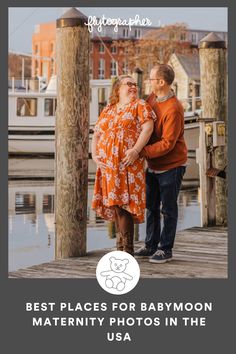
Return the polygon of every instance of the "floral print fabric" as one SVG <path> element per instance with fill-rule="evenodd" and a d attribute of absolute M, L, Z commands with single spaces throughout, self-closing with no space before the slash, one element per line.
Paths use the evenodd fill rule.
<path fill-rule="evenodd" d="M 107 220 L 114 220 L 114 205 L 118 205 L 131 213 L 135 222 L 140 223 L 144 222 L 144 217 L 146 202 L 145 183 L 144 158 L 139 158 L 131 166 L 124 166 L 122 161 L 125 156 L 125 152 L 134 146 L 141 132 L 141 128 L 142 124 L 149 120 L 155 120 L 156 117 L 150 106 L 143 100 L 137 99 L 129 104 L 117 114 L 116 105 L 108 104 L 101 113 L 95 126 L 95 132 L 99 133 L 99 138 L 97 146 L 97 154 L 106 165 L 104 170 L 97 168 L 96 174 L 92 207 L 96 211 L 98 215 Z"/>

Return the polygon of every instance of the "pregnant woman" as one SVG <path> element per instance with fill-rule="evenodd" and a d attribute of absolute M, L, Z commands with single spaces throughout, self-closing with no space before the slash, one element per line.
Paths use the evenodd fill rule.
<path fill-rule="evenodd" d="M 102 111 L 95 126 L 92 142 L 92 158 L 96 162 L 97 167 L 92 206 L 99 216 L 107 220 L 115 221 L 118 230 L 117 245 L 118 250 L 125 251 L 133 255 L 134 251 L 133 246 L 134 223 L 140 223 L 144 222 L 144 218 L 146 199 L 145 187 L 144 158 L 139 158 L 139 153 L 147 143 L 153 131 L 153 123 L 156 117 L 150 106 L 143 100 L 137 98 L 137 84 L 131 76 L 123 75 L 117 78 L 113 84 L 110 102 Z"/>

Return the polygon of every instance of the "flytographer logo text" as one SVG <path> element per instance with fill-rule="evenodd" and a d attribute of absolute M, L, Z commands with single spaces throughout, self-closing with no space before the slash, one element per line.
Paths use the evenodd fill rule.
<path fill-rule="evenodd" d="M 103 14 L 101 18 L 97 18 L 96 16 L 90 16 L 89 15 L 87 24 L 85 21 L 84 25 L 88 26 L 88 30 L 91 34 L 92 33 L 94 29 L 95 26 L 98 32 L 102 32 L 102 27 L 105 26 L 114 26 L 114 32 L 118 32 L 118 27 L 121 26 L 128 26 L 131 32 L 132 26 L 140 26 L 147 27 L 152 25 L 151 19 L 147 18 L 140 18 L 139 14 L 134 16 L 136 17 L 127 19 L 115 18 L 108 18 L 104 15 Z"/>

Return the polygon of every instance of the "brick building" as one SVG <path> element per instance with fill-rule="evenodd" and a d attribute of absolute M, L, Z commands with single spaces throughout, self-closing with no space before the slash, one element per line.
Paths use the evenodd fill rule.
<path fill-rule="evenodd" d="M 46 23 L 36 25 L 32 38 L 32 55 L 33 53 L 32 62 L 32 77 L 39 76 L 45 77 L 48 81 L 52 75 L 56 73 L 55 59 L 56 41 L 56 22 Z"/>
<path fill-rule="evenodd" d="M 121 26 L 118 28 L 118 32 L 114 32 L 113 26 L 107 26 L 102 28 L 102 32 L 98 32 L 94 31 L 91 35 L 90 64 L 90 79 L 109 79 L 113 76 L 128 73 L 129 69 L 127 59 L 129 54 L 126 48 L 122 45 L 128 41 L 136 44 L 148 31 L 158 29 L 158 27 L 133 27 L 129 30 L 128 26 Z M 42 76 L 49 80 L 52 74 L 56 74 L 55 56 L 56 40 L 56 22 L 36 25 L 34 33 L 32 37 L 32 53 L 36 56 L 32 60 L 32 76 Z M 178 39 L 184 43 L 190 43 L 192 47 L 197 47 L 199 42 L 209 31 L 187 29 Z M 227 41 L 227 32 L 214 32 L 223 39 Z"/>

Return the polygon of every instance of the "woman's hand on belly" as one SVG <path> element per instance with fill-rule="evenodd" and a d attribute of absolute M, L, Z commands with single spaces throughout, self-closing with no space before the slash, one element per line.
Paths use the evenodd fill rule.
<path fill-rule="evenodd" d="M 123 160 L 124 165 L 127 166 L 132 165 L 139 157 L 139 155 L 136 149 L 132 148 L 133 149 L 129 149 L 125 152 L 125 156 Z"/>

